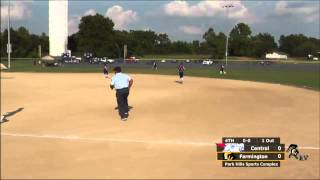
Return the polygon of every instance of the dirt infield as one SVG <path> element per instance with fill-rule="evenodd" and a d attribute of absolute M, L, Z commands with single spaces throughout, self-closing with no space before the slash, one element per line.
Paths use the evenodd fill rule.
<path fill-rule="evenodd" d="M 284 178 L 288 179 L 303 178 L 319 178 L 319 92 L 286 86 L 242 81 L 186 77 L 183 85 L 176 83 L 176 76 L 131 75 L 135 81 L 129 97 L 129 103 L 132 107 L 128 122 L 121 122 L 116 110 L 115 92 L 109 89 L 109 80 L 104 79 L 103 74 L 51 73 L 1 73 L 1 113 L 12 112 L 20 108 L 24 108 L 8 118 L 9 122 L 1 123 L 1 178 L 34 178 L 38 179 L 75 178 L 218 178 Z M 215 143 L 220 141 L 223 136 L 280 137 L 284 144 L 296 143 L 302 147 L 301 152 L 310 156 L 307 161 L 298 161 L 294 159 L 288 159 L 282 163 L 280 168 L 221 168 L 221 162 L 217 162 Z"/>

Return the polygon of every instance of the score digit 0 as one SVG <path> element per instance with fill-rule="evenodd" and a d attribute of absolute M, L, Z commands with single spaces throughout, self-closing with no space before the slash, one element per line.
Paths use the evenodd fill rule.
<path fill-rule="evenodd" d="M 278 154 L 278 159 L 281 159 L 281 154 Z"/>

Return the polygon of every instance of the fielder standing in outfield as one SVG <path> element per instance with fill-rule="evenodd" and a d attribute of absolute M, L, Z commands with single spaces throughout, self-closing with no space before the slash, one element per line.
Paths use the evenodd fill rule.
<path fill-rule="evenodd" d="M 158 64 L 155 60 L 153 64 L 153 69 L 156 70 L 158 69 Z"/>
<path fill-rule="evenodd" d="M 224 65 L 221 65 L 220 68 L 219 72 L 220 72 L 221 75 L 227 74 L 226 73 Z"/>
<path fill-rule="evenodd" d="M 108 78 L 108 68 L 107 64 L 105 64 L 103 70 L 103 71 L 105 78 Z"/>
<path fill-rule="evenodd" d="M 113 89 L 115 88 L 116 90 L 116 95 L 118 107 L 119 114 L 121 118 L 121 120 L 126 121 L 129 115 L 128 113 L 129 109 L 128 104 L 128 99 L 129 91 L 133 83 L 133 79 L 129 76 L 127 74 L 123 74 L 120 66 L 114 68 L 115 74 L 112 78 L 111 81 L 110 88 Z"/>
<path fill-rule="evenodd" d="M 180 83 L 183 83 L 184 72 L 185 68 L 182 62 L 181 62 L 178 67 L 178 70 L 180 79 Z"/>

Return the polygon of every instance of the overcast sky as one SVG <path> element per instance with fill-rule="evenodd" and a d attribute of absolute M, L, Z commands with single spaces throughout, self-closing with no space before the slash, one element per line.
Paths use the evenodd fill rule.
<path fill-rule="evenodd" d="M 295 0 L 287 1 L 277 1 L 273 0 L 259 1 L 255 0 L 239 1 L 140 1 L 79 1 L 69 0 L 69 18 L 69 35 L 78 31 L 78 25 L 82 16 L 86 15 L 98 13 L 110 18 L 114 21 L 116 29 L 133 30 L 154 30 L 152 31 L 167 33 L 172 40 L 184 40 L 188 41 L 195 40 L 202 40 L 202 35 L 209 27 L 213 27 L 216 32 L 228 32 L 236 23 L 241 22 L 248 23 L 254 34 L 261 32 L 267 32 L 272 34 L 278 39 L 281 34 L 287 35 L 300 33 L 314 37 L 319 38 L 319 29 L 320 3 L 318 0 L 310 1 L 299 1 Z M 48 1 L 17 1 L 11 0 L 11 18 L 13 27 L 25 26 L 31 32 L 37 34 L 44 32 L 48 34 Z M 7 27 L 7 9 L 8 1 L 1 0 L 1 30 Z M 229 14 L 223 6 L 227 4 L 231 4 L 235 7 L 229 8 Z"/>

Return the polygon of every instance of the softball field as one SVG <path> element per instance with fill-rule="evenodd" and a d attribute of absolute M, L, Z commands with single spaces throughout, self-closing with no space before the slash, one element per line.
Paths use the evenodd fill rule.
<path fill-rule="evenodd" d="M 101 73 L 1 73 L 1 114 L 13 112 L 1 126 L 1 179 L 25 179 L 29 178 L 44 179 L 71 178 L 75 179 L 86 178 L 96 179 L 105 178 L 207 178 L 278 179 L 319 179 L 319 91 L 310 90 L 282 85 L 244 81 L 186 77 L 184 84 L 175 83 L 177 76 L 154 75 L 130 75 L 135 80 L 129 98 L 129 104 L 132 108 L 127 123 L 120 120 L 116 107 L 115 92 L 109 89 L 109 79 L 105 79 Z M 217 159 L 215 143 L 221 142 L 222 137 L 239 137 L 280 137 L 282 143 L 288 145 L 292 143 L 298 144 L 301 153 L 310 155 L 307 161 L 300 161 L 286 157 L 279 168 L 223 168 Z"/>

